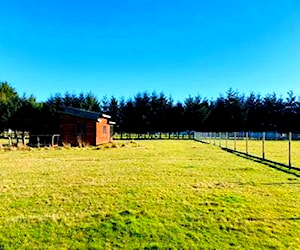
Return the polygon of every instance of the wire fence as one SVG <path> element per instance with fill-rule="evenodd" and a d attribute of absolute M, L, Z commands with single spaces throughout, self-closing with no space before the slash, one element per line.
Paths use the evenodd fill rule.
<path fill-rule="evenodd" d="M 20 131 L 12 130 L 8 129 L 1 132 L 0 133 L 0 145 L 10 145 L 8 146 L 16 145 L 20 143 L 25 145 L 28 143 L 29 137 L 29 132 L 25 131 Z"/>
<path fill-rule="evenodd" d="M 8 129 L 1 132 L 0 133 L 0 147 L 15 146 L 25 146 L 38 147 L 53 146 L 57 146 L 59 145 L 59 141 L 60 135 L 58 134 L 45 134 L 33 135 L 26 131 L 20 131 Z"/>
<path fill-rule="evenodd" d="M 114 133 L 113 138 L 113 139 L 120 140 L 157 140 L 155 139 L 164 140 L 190 140 L 194 138 L 194 134 L 192 132 L 186 131 L 182 131 L 184 132 L 158 132 L 138 133 L 132 133 L 124 132 Z"/>
<path fill-rule="evenodd" d="M 194 140 L 214 145 L 230 151 L 239 153 L 269 162 L 281 165 L 293 169 L 300 170 L 300 134 L 294 133 L 260 132 L 194 132 Z"/>

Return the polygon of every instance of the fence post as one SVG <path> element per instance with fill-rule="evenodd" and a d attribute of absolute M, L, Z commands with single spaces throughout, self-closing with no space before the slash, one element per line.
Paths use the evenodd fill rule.
<path fill-rule="evenodd" d="M 219 147 L 221 147 L 221 139 L 222 135 L 220 131 L 219 133 Z"/>
<path fill-rule="evenodd" d="M 216 134 L 218 133 L 214 132 L 214 145 L 216 145 Z"/>
<path fill-rule="evenodd" d="M 9 146 L 12 146 L 12 137 L 10 133 L 8 136 L 9 144 Z"/>
<path fill-rule="evenodd" d="M 225 137 L 225 144 L 227 150 L 228 147 L 228 132 L 226 132 Z"/>
<path fill-rule="evenodd" d="M 262 135 L 262 158 L 265 159 L 265 132 L 263 132 Z"/>
<path fill-rule="evenodd" d="M 236 132 L 234 132 L 234 151 L 236 151 Z"/>
<path fill-rule="evenodd" d="M 289 137 L 288 148 L 288 163 L 290 169 L 292 164 L 291 161 L 291 148 L 292 134 L 293 133 L 289 132 L 289 136 L 287 137 Z"/>
<path fill-rule="evenodd" d="M 22 143 L 25 147 L 26 145 L 25 133 L 23 130 L 22 135 Z"/>
<path fill-rule="evenodd" d="M 40 138 L 41 137 L 37 136 L 37 147 L 40 148 Z"/>
<path fill-rule="evenodd" d="M 248 138 L 249 140 L 248 130 L 246 133 L 246 154 L 248 154 Z"/>
<path fill-rule="evenodd" d="M 14 134 L 16 141 L 16 145 L 18 145 L 19 141 L 18 135 L 18 131 L 16 129 L 15 131 L 15 136 Z"/>

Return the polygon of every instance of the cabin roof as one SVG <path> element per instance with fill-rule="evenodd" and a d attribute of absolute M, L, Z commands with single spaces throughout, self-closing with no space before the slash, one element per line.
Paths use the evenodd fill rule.
<path fill-rule="evenodd" d="M 72 107 L 62 106 L 61 106 L 57 112 L 61 114 L 84 118 L 96 121 L 98 121 L 98 119 L 103 117 L 108 119 L 111 118 L 109 115 L 104 114 L 97 112 L 89 111 L 82 109 Z"/>

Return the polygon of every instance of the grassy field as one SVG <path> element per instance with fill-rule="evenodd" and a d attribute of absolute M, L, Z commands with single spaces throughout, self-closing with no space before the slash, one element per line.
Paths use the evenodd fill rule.
<path fill-rule="evenodd" d="M 0 248 L 9 249 L 300 249 L 300 179 L 294 176 L 228 153 L 216 147 L 192 141 L 143 141 L 138 143 L 129 143 L 124 147 L 95 149 L 36 149 L 29 151 L 16 151 L 0 152 Z"/>

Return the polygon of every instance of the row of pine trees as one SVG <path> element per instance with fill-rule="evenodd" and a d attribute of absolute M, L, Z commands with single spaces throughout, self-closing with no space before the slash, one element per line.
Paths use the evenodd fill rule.
<path fill-rule="evenodd" d="M 100 101 L 92 92 L 86 94 L 82 93 L 78 94 L 64 93 L 49 97 L 47 101 L 40 103 L 32 96 L 20 96 L 12 86 L 6 82 L 0 82 L 0 112 L 1 116 L 0 125 L 1 130 L 9 128 L 37 133 L 53 133 L 58 132 L 58 118 L 56 112 L 61 105 L 74 107 L 109 114 L 117 124 L 115 130 L 119 132 L 133 132 L 137 133 L 154 132 L 204 131 L 259 131 L 300 132 L 300 99 L 292 91 L 288 92 L 286 98 L 279 97 L 274 93 L 263 96 L 253 93 L 247 95 L 241 94 L 237 91 L 230 89 L 225 93 L 214 99 L 208 99 L 199 95 L 186 97 L 183 101 L 176 102 L 171 98 L 162 93 L 150 93 L 146 92 L 138 93 L 132 98 L 103 97 Z"/>

